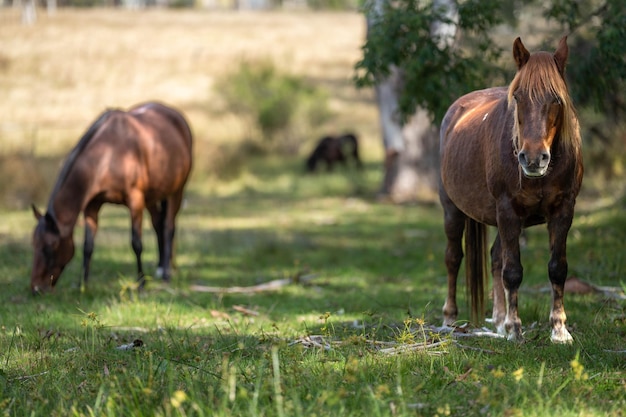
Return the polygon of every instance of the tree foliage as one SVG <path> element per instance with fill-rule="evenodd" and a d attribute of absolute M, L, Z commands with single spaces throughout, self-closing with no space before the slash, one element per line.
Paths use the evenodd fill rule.
<path fill-rule="evenodd" d="M 540 2 L 534 1 L 456 0 L 458 19 L 450 19 L 444 8 L 429 0 L 398 0 L 386 3 L 380 16 L 374 16 L 372 8 L 365 8 L 371 23 L 367 39 L 363 47 L 363 58 L 356 65 L 355 81 L 358 86 L 374 85 L 378 80 L 387 76 L 393 65 L 404 73 L 404 87 L 399 100 L 399 110 L 405 118 L 420 107 L 429 111 L 436 123 L 440 121 L 448 107 L 456 97 L 472 90 L 505 83 L 505 68 L 510 67 L 510 61 L 501 60 L 502 50 L 494 38 L 497 28 L 515 25 L 523 9 L 541 7 L 543 17 L 553 24 L 554 36 L 548 34 L 551 49 L 563 33 L 570 34 L 571 56 L 568 71 L 571 84 L 581 86 L 572 90 L 579 105 L 594 105 L 599 111 L 609 111 L 616 117 L 625 111 L 623 88 L 626 77 L 625 51 L 626 47 L 626 14 L 622 0 L 556 0 Z M 457 25 L 457 40 L 451 45 L 433 35 L 432 27 L 438 22 Z"/>
<path fill-rule="evenodd" d="M 543 13 L 547 19 L 556 21 L 566 32 L 574 34 L 571 48 L 573 52 L 568 69 L 568 77 L 572 85 L 585 87 L 573 89 L 574 99 L 581 105 L 590 105 L 616 119 L 626 111 L 626 104 L 624 94 L 624 83 L 626 79 L 626 10 L 622 0 L 590 1 L 579 1 L 553 0 Z"/>
<path fill-rule="evenodd" d="M 411 114 L 417 106 L 425 108 L 438 120 L 442 117 L 454 96 L 461 92 L 479 88 L 485 84 L 485 74 L 497 75 L 500 71 L 493 64 L 502 52 L 489 38 L 489 30 L 503 21 L 498 1 L 469 0 L 458 8 L 458 22 L 450 18 L 445 8 L 429 1 L 415 0 L 403 0 L 393 3 L 386 2 L 382 14 L 373 18 L 363 50 L 363 59 L 356 64 L 357 75 L 356 80 L 358 86 L 374 85 L 378 79 L 386 77 L 392 65 L 404 71 L 404 91 L 399 100 L 399 109 L 404 116 Z M 473 48 L 458 48 L 433 34 L 432 28 L 436 23 L 453 24 L 473 35 Z M 371 17 L 374 11 L 370 8 L 366 11 Z"/>

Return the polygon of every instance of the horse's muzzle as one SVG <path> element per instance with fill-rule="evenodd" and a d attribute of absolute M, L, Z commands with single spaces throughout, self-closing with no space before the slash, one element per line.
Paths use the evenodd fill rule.
<path fill-rule="evenodd" d="M 58 279 L 58 275 L 51 274 L 49 280 L 45 280 L 31 278 L 31 292 L 34 296 L 52 292 L 55 286 Z"/>
<path fill-rule="evenodd" d="M 521 150 L 518 154 L 518 160 L 525 176 L 531 178 L 543 177 L 547 172 L 550 161 L 550 153 L 544 150 L 534 155 L 530 155 L 525 151 Z"/>

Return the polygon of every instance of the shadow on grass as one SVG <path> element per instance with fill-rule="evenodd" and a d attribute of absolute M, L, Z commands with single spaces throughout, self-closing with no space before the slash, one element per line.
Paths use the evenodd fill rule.
<path fill-rule="evenodd" d="M 188 327 L 211 338 L 219 337 L 229 322 L 219 318 L 221 313 L 249 323 L 249 327 L 239 329 L 236 337 L 261 339 L 276 326 L 282 329 L 281 338 L 316 332 L 323 327 L 319 318 L 328 312 L 337 324 L 370 321 L 384 325 L 399 323 L 406 317 L 421 317 L 432 323 L 439 323 L 446 285 L 443 258 L 445 248 L 440 209 L 435 206 L 398 206 L 375 203 L 372 192 L 365 198 L 353 195 L 353 181 L 360 181 L 372 191 L 374 166 L 367 167 L 362 178 L 353 178 L 354 172 L 296 176 L 288 175 L 286 185 L 277 185 L 276 178 L 284 167 L 270 164 L 258 177 L 268 184 L 225 197 L 189 192 L 187 205 L 180 213 L 177 234 L 177 269 L 170 286 L 150 281 L 145 293 L 135 298 L 130 291 L 136 273 L 134 257 L 130 244 L 129 218 L 126 208 L 104 208 L 102 215 L 88 291 L 82 295 L 76 287 L 80 275 L 82 228 L 75 231 L 77 254 L 61 278 L 54 294 L 33 298 L 28 293 L 30 248 L 23 239 L 3 238 L 2 295 L 2 323 L 8 328 L 23 324 L 41 330 L 78 331 L 86 313 L 97 312 L 107 326 L 149 329 Z M 582 214 L 581 222 L 575 222 L 570 241 L 570 270 L 588 276 L 600 276 L 599 282 L 616 285 L 623 270 L 623 247 L 626 218 L 618 207 Z M 547 234 L 541 225 L 529 233 L 529 242 L 523 253 L 525 276 L 520 303 L 524 324 L 546 327 L 550 294 L 524 291 L 534 285 L 547 285 Z M 289 285 L 276 292 L 243 294 L 190 292 L 191 285 L 227 287 L 253 285 L 299 274 L 315 275 L 309 285 Z M 588 297 L 567 296 L 569 323 L 587 325 L 599 308 L 614 308 Z M 144 269 L 149 272 L 154 270 L 157 255 L 154 236 L 146 220 L 144 226 Z M 233 306 L 243 306 L 259 313 L 259 318 L 242 318 Z M 359 330 L 342 324 L 343 331 L 358 334 Z M 203 331 L 194 324 L 199 320 L 207 326 Z M 465 306 L 460 283 L 460 307 Z M 140 337 L 130 331 L 125 338 Z M 294 173 L 295 163 L 286 171 Z"/>

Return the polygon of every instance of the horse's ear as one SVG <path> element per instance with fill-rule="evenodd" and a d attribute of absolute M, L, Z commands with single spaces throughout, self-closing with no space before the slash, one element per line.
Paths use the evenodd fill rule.
<path fill-rule="evenodd" d="M 519 71 L 527 62 L 530 56 L 530 54 L 521 41 L 520 37 L 517 37 L 514 42 L 513 47 L 513 55 Z"/>
<path fill-rule="evenodd" d="M 564 75 L 566 63 L 568 57 L 568 53 L 567 36 L 563 36 L 560 41 L 558 46 L 554 54 L 554 57 L 560 73 Z"/>
<path fill-rule="evenodd" d="M 37 221 L 38 220 L 44 215 L 38 210 L 39 209 L 35 206 L 34 202 L 31 206 L 33 213 Z"/>

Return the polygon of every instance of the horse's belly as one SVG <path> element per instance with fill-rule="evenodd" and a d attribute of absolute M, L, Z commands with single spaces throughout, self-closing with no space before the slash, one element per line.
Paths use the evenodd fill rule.
<path fill-rule="evenodd" d="M 496 215 L 496 206 L 495 201 L 487 189 L 477 189 L 474 187 L 466 187 L 458 188 L 453 186 L 445 187 L 449 197 L 458 209 L 468 216 L 479 222 L 494 226 L 497 224 Z"/>
<path fill-rule="evenodd" d="M 159 175 L 151 176 L 145 186 L 144 190 L 143 190 L 146 202 L 157 201 L 161 200 L 179 192 L 185 185 L 188 173 L 180 170 L 175 172 L 170 171 L 170 175 L 165 176 Z"/>
<path fill-rule="evenodd" d="M 485 162 L 473 143 L 465 141 L 465 147 L 449 145 L 458 145 L 458 143 L 447 143 L 442 154 L 442 169 L 441 174 L 443 189 L 455 206 L 468 216 L 482 223 L 496 225 L 496 203 L 488 187 L 485 169 Z M 451 140 L 459 140 L 457 137 Z"/>

